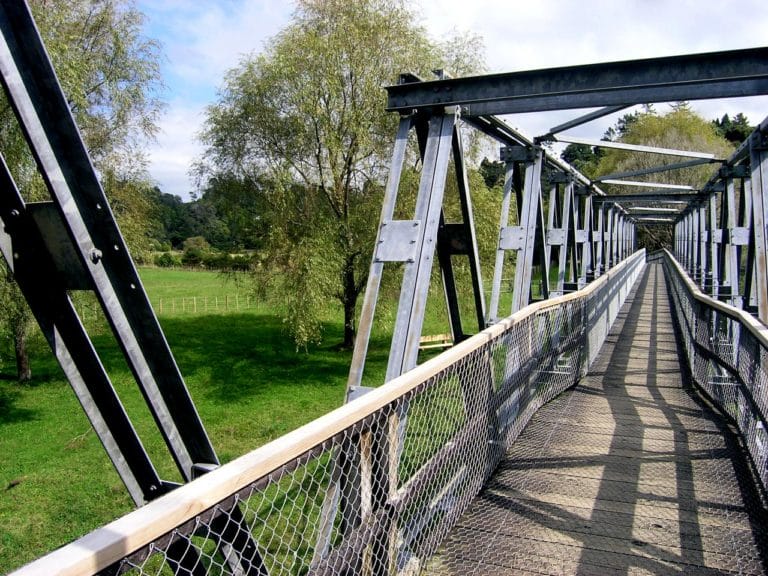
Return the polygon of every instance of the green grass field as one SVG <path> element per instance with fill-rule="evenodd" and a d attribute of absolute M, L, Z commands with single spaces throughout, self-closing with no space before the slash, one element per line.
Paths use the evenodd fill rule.
<path fill-rule="evenodd" d="M 247 286 L 228 281 L 217 273 L 161 269 L 142 269 L 140 274 L 200 415 L 220 459 L 225 463 L 341 405 L 352 352 L 337 350 L 342 337 L 341 310 L 332 301 L 325 312 L 323 345 L 297 352 L 278 314 L 249 294 Z M 39 334 L 32 341 L 33 382 L 21 385 L 14 381 L 15 367 L 9 341 L 0 345 L 0 567 L 3 574 L 110 521 L 133 509 L 132 503 L 44 340 Z M 123 402 L 163 478 L 174 481 L 179 477 L 110 332 L 95 319 L 94 304 L 85 303 L 86 325 Z M 376 385 L 383 383 L 395 305 L 387 305 L 382 312 L 383 324 L 374 331 L 367 359 L 365 384 Z M 423 334 L 448 333 L 439 285 L 429 303 Z M 228 298 L 230 303 L 251 300 L 249 306 L 212 309 L 210 303 Z M 197 297 L 197 309 L 177 303 Z M 203 311 L 207 299 L 209 314 Z"/>
<path fill-rule="evenodd" d="M 32 339 L 33 382 L 22 386 L 14 381 L 13 355 L 5 342 L 0 371 L 0 574 L 15 568 L 131 510 L 133 505 L 70 388 L 40 335 Z M 323 345 L 298 353 L 283 329 L 282 320 L 262 306 L 248 311 L 213 314 L 157 314 L 203 421 L 222 462 L 229 461 L 341 405 L 352 352 L 336 350 L 342 334 L 341 321 L 327 320 Z M 153 425 L 114 341 L 106 330 L 93 329 L 94 342 L 127 409 L 164 478 L 175 479 L 178 475 Z M 149 269 L 141 271 L 150 299 L 192 295 L 202 297 L 247 290 L 228 283 L 215 273 Z M 382 339 L 377 350 L 375 341 L 369 361 L 370 378 L 382 382 L 385 368 L 385 344 Z"/>

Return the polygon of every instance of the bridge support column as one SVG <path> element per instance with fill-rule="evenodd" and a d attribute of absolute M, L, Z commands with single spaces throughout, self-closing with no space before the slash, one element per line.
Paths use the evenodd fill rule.
<path fill-rule="evenodd" d="M 512 297 L 512 313 L 528 305 L 532 296 L 532 289 L 534 256 L 537 248 L 541 255 L 540 268 L 541 296 L 546 299 L 549 294 L 549 265 L 544 255 L 545 235 L 541 196 L 541 176 L 544 159 L 543 149 L 537 148 L 532 148 L 531 155 L 525 165 L 525 176 L 523 194 L 519 217 L 520 226 L 513 230 L 518 236 L 510 247 L 518 251 L 515 268 L 514 287 Z"/>
<path fill-rule="evenodd" d="M 754 258 L 749 287 L 745 286 L 745 296 L 749 296 L 747 289 L 751 294 L 753 285 L 756 295 L 757 315 L 762 322 L 768 324 L 768 173 L 768 121 L 764 121 L 762 125 L 751 135 L 749 142 L 751 177 L 750 183 L 751 189 L 752 218 L 752 236 L 750 246 L 750 256 Z"/>

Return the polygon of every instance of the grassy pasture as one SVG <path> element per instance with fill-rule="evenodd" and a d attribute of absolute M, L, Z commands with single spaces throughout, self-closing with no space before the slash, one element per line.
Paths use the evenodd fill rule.
<path fill-rule="evenodd" d="M 68 384 L 41 336 L 32 341 L 33 382 L 25 386 L 15 383 L 11 344 L 4 341 L 0 374 L 0 574 L 15 568 L 131 510 L 133 505 Z M 333 347 L 341 339 L 342 327 L 329 310 L 324 345 L 298 353 L 284 332 L 280 317 L 262 306 L 243 312 L 211 314 L 157 314 L 202 419 L 223 463 L 259 446 L 341 405 L 351 354 Z M 111 335 L 97 324 L 88 327 L 116 388 L 163 477 L 172 480 L 178 476 Z M 192 295 L 203 297 L 247 292 L 213 273 L 150 269 L 141 271 L 150 299 Z M 371 378 L 382 379 L 386 354 L 373 351 Z"/>
<path fill-rule="evenodd" d="M 187 298 L 209 299 L 248 295 L 248 287 L 223 279 L 218 273 L 167 269 L 142 269 L 141 276 L 205 427 L 222 462 L 227 462 L 341 405 L 352 352 L 336 348 L 342 337 L 341 309 L 331 302 L 324 313 L 324 344 L 297 352 L 277 311 L 258 303 L 245 310 L 204 314 L 157 306 L 160 299 Z M 9 342 L 0 342 L 0 573 L 7 572 L 133 509 L 133 504 L 41 335 L 32 339 L 33 382 L 24 386 L 15 383 L 13 357 Z M 111 334 L 93 318 L 85 323 L 117 390 L 163 479 L 178 480 L 178 475 Z M 366 366 L 366 384 L 378 385 L 384 378 L 395 304 L 386 304 L 380 314 L 384 321 L 373 333 Z M 439 285 L 429 302 L 423 334 L 448 333 Z"/>

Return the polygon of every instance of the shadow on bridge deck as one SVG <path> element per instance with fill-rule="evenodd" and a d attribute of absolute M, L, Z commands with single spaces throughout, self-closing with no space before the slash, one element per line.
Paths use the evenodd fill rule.
<path fill-rule="evenodd" d="M 430 562 L 426 574 L 579 574 L 768 574 L 768 518 L 736 436 L 692 387 L 681 367 L 662 268 L 651 263 L 628 300 L 588 377 L 540 410 L 504 458 L 498 470 Z"/>

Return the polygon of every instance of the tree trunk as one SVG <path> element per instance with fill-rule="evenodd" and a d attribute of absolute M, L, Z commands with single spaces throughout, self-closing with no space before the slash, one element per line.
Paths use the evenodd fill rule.
<path fill-rule="evenodd" d="M 26 332 L 23 328 L 14 330 L 14 339 L 18 381 L 21 382 L 26 382 L 31 380 L 32 376 L 30 362 L 27 345 L 27 336 Z"/>
<path fill-rule="evenodd" d="M 354 345 L 356 330 L 356 304 L 358 295 L 354 275 L 354 267 L 353 262 L 347 262 L 343 273 L 344 291 L 344 338 L 342 347 L 346 349 L 351 349 Z"/>

